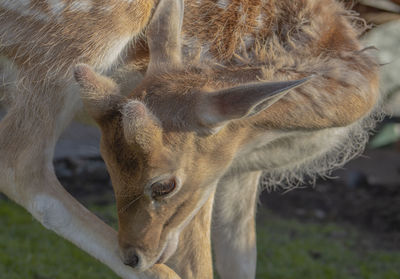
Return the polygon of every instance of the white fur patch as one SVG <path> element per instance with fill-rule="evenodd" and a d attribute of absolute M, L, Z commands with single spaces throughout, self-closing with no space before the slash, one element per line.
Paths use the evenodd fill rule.
<path fill-rule="evenodd" d="M 28 9 L 29 9 L 31 3 L 30 0 L 5 0 L 0 3 L 0 6 L 3 8 L 9 9 L 13 11 L 18 11 L 22 12 L 27 10 Z"/>
<path fill-rule="evenodd" d="M 105 5 L 101 7 L 99 7 L 99 11 L 106 15 L 110 15 L 115 7 L 115 5 L 109 4 L 110 5 Z"/>
<path fill-rule="evenodd" d="M 45 13 L 39 10 L 35 9 L 31 7 L 31 1 L 29 0 L 4 0 L 6 1 L 1 1 L 0 6 L 0 7 L 17 13 L 24 16 L 31 16 L 39 20 L 47 20 L 50 18 Z"/>
<path fill-rule="evenodd" d="M 89 12 L 91 9 L 93 5 L 92 0 L 79 0 L 81 1 L 76 1 L 72 3 L 71 8 L 70 6 L 71 11 L 85 12 Z"/>
<path fill-rule="evenodd" d="M 45 227 L 59 233 L 61 232 L 65 232 L 65 228 L 71 224 L 72 217 L 68 211 L 60 201 L 46 194 L 42 194 L 35 197 L 32 202 L 30 206 L 29 210 L 36 219 L 40 221 L 43 225 Z"/>
<path fill-rule="evenodd" d="M 261 30 L 262 29 L 264 25 L 263 15 L 261 12 L 257 17 L 256 19 L 257 25 L 256 29 L 259 30 Z"/>
<path fill-rule="evenodd" d="M 64 1 L 60 0 L 47 0 L 48 2 L 48 4 L 51 10 L 53 15 L 60 15 L 64 9 L 66 5 L 66 3 Z"/>
<path fill-rule="evenodd" d="M 243 38 L 244 43 L 246 48 L 249 48 L 254 44 L 255 40 L 254 36 L 250 34 L 246 35 Z"/>
<path fill-rule="evenodd" d="M 128 36 L 124 37 L 120 37 L 116 39 L 110 39 L 110 44 L 107 51 L 104 56 L 103 59 L 99 59 L 100 62 L 101 60 L 101 65 L 98 66 L 102 69 L 107 69 L 117 62 L 120 56 L 124 49 L 132 38 L 131 36 Z"/>
<path fill-rule="evenodd" d="M 226 10 L 228 7 L 230 3 L 230 0 L 217 0 L 219 1 L 215 4 L 220 8 Z"/>

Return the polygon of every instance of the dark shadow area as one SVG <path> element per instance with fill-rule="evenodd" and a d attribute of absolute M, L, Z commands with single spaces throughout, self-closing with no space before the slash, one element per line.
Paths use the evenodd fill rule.
<path fill-rule="evenodd" d="M 319 179 L 316 185 L 297 189 L 285 193 L 277 191 L 271 192 L 264 191 L 260 198 L 262 204 L 276 214 L 284 218 L 294 218 L 302 221 L 311 222 L 327 223 L 332 222 L 356 225 L 359 229 L 373 233 L 382 247 L 400 249 L 400 155 L 398 150 L 394 148 L 386 148 L 377 150 L 369 150 L 361 157 L 351 162 L 342 169 L 332 173 L 338 178 L 326 180 Z"/>

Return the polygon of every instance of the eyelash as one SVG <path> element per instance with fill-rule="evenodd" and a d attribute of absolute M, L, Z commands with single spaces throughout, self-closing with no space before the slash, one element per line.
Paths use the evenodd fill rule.
<path fill-rule="evenodd" d="M 176 181 L 175 179 L 171 179 L 171 180 L 164 182 L 158 182 L 154 183 L 151 187 L 151 192 L 152 198 L 159 198 L 165 196 L 166 196 L 175 190 L 177 185 L 176 186 Z"/>

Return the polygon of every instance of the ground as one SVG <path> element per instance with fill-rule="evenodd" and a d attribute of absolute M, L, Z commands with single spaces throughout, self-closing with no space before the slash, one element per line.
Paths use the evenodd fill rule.
<path fill-rule="evenodd" d="M 279 192 L 269 193 L 265 192 L 261 195 L 257 220 L 258 254 L 257 278 L 280 279 L 340 278 L 345 279 L 391 279 L 400 278 L 400 158 L 398 150 L 396 145 L 382 149 L 368 150 L 366 154 L 335 173 L 339 178 L 331 180 L 319 180 L 316 186 L 299 189 L 283 194 Z M 84 278 L 86 279 L 117 278 L 111 271 L 66 241 L 45 229 L 20 207 L 3 197 L 0 200 L 0 277 L 10 279 Z M 72 129 L 67 131 L 59 143 L 56 154 L 55 164 L 58 176 L 67 189 L 104 220 L 115 227 L 117 222 L 113 195 L 111 185 L 104 164 L 98 154 L 98 132 L 95 128 L 79 124 L 73 124 Z M 79 135 L 80 141 L 76 141 L 75 135 Z"/>

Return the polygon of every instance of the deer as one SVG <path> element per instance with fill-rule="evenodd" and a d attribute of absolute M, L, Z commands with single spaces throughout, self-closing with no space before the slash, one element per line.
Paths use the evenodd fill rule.
<path fill-rule="evenodd" d="M 336 1 L 219 1 L 204 0 L 165 2 L 160 3 L 155 18 L 146 29 L 146 38 L 135 46 L 130 59 L 145 74 L 140 84 L 127 96 L 121 95 L 117 83 L 84 64 L 77 65 L 74 76 L 81 87 L 82 100 L 86 109 L 98 124 L 102 132 L 101 151 L 109 171 L 116 196 L 119 224 L 119 244 L 124 262 L 139 270 L 145 270 L 157 263 L 165 263 L 183 278 L 212 278 L 211 238 L 214 245 L 216 268 L 221 278 L 254 278 L 256 267 L 255 223 L 254 219 L 259 183 L 263 171 L 262 185 L 272 187 L 286 183 L 293 186 L 343 164 L 361 151 L 379 112 L 378 64 L 369 48 L 363 48 L 357 39 L 359 30 L 353 21 L 354 15 Z"/>
<path fill-rule="evenodd" d="M 335 0 L 269 1 L 223 0 L 160 0 L 142 28 L 144 36 L 137 37 L 127 48 L 116 48 L 111 38 L 104 47 L 111 47 L 114 57 L 124 54 L 123 60 L 145 75 L 142 80 L 126 97 L 101 64 L 105 59 L 101 54 L 88 61 L 79 56 L 61 70 L 70 89 L 67 93 L 48 67 L 49 75 L 58 83 L 32 84 L 21 100 L 10 100 L 10 108 L 0 125 L 2 191 L 25 208 L 44 225 L 72 242 L 113 269 L 121 277 L 149 276 L 153 278 L 213 278 L 211 238 L 213 243 L 216 268 L 221 278 L 254 278 L 256 266 L 255 214 L 258 193 L 262 187 L 293 187 L 342 165 L 361 152 L 379 113 L 379 65 L 369 48 L 364 48 L 358 40 L 359 28 L 355 23 L 356 17 Z M 81 206 L 62 189 L 55 177 L 51 164 L 51 155 L 58 135 L 78 107 L 79 93 L 72 81 L 73 76 L 80 88 L 80 97 L 86 110 L 97 123 L 102 133 L 100 149 L 112 181 L 118 210 L 118 235 Z M 25 62 L 35 66 L 41 62 L 29 59 Z M 8 56 L 18 58 L 18 50 Z M 140 1 L 126 3 L 138 6 Z"/>
<path fill-rule="evenodd" d="M 151 17 L 159 1 L 153 0 L 122 0 L 94 1 L 74 0 L 70 1 L 22 0 L 1 0 L 0 5 L 0 87 L 1 97 L 7 111 L 0 123 L 0 191 L 27 210 L 44 226 L 70 241 L 109 267 L 122 278 L 179 278 L 175 272 L 165 265 L 157 265 L 139 274 L 120 260 L 117 232 L 85 208 L 63 188 L 55 175 L 52 163 L 54 149 L 57 139 L 81 105 L 78 86 L 73 78 L 73 67 L 80 62 L 88 63 L 101 73 L 112 72 L 124 58 L 131 43 L 140 36 Z"/>

